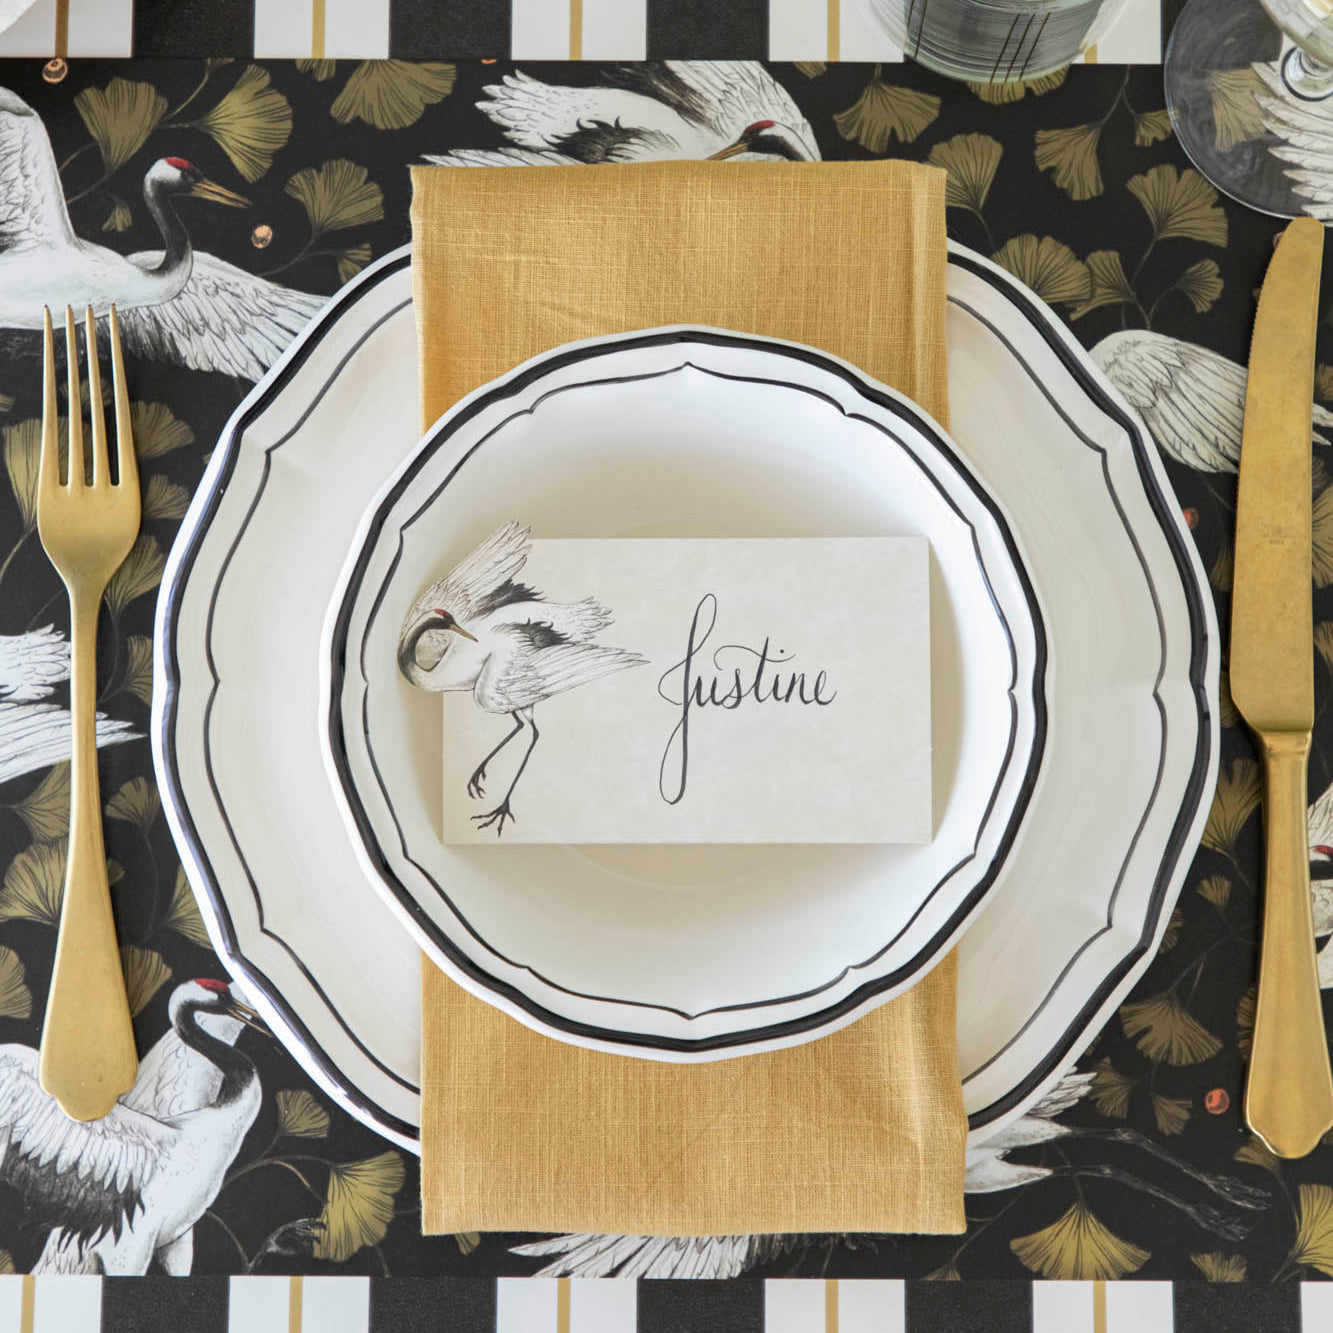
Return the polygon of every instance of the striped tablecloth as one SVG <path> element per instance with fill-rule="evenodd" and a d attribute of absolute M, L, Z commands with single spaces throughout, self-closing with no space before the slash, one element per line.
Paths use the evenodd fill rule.
<path fill-rule="evenodd" d="M 905 1282 L 888 1280 L 658 1281 L 321 1277 L 116 1278 L 0 1277 L 0 1333 L 1326 1333 L 1333 1328 L 1333 1283 L 1293 1283 L 1274 1287 L 1146 1282 Z"/>
<path fill-rule="evenodd" d="M 869 0 L 40 0 L 0 36 L 0 56 L 224 56 L 360 58 L 455 58 L 576 59 L 629 61 L 655 58 L 892 61 L 903 58 L 870 15 Z M 1126 9 L 1092 55 L 1101 63 L 1158 63 L 1161 52 L 1161 0 L 1126 0 Z"/>

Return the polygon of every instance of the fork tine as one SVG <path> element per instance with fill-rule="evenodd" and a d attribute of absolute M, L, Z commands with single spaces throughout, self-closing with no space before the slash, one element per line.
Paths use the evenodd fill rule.
<path fill-rule="evenodd" d="M 117 437 L 118 483 L 123 486 L 130 484 L 138 489 L 138 473 L 126 376 L 123 358 L 117 309 L 113 303 L 110 308 L 109 336 L 112 365 Z"/>
<path fill-rule="evenodd" d="M 89 384 L 89 412 L 92 447 L 92 484 L 94 488 L 109 485 L 111 481 L 109 471 L 105 416 L 101 388 L 96 326 L 92 305 L 88 305 L 86 309 L 85 334 L 87 349 Z"/>
<path fill-rule="evenodd" d="M 44 308 L 44 346 L 43 421 L 38 483 L 38 503 L 39 513 L 44 503 L 48 503 L 53 492 L 60 484 L 58 438 L 58 412 L 52 319 L 49 308 Z"/>
<path fill-rule="evenodd" d="M 85 485 L 85 475 L 78 351 L 74 318 L 72 308 L 67 305 L 65 314 L 66 326 L 68 405 L 68 484 L 71 490 L 82 490 Z"/>

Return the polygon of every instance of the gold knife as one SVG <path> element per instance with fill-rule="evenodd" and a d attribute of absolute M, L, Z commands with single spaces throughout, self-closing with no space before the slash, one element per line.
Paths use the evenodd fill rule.
<path fill-rule="evenodd" d="M 1261 291 L 1252 340 L 1239 477 L 1230 648 L 1230 689 L 1237 707 L 1256 736 L 1264 764 L 1265 881 L 1258 999 L 1245 1104 L 1248 1125 L 1281 1158 L 1306 1156 L 1333 1125 L 1333 1086 L 1315 957 L 1307 836 L 1307 764 L 1314 720 L 1311 564 L 1311 423 L 1318 293 L 1324 240 L 1323 224 L 1309 217 L 1292 221 L 1278 242 Z"/>

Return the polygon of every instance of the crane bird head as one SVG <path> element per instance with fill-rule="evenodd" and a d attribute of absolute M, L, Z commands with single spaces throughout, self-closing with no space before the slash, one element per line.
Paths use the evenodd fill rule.
<path fill-rule="evenodd" d="M 145 177 L 145 195 L 155 190 L 207 200 L 232 207 L 250 207 L 249 199 L 216 183 L 203 175 L 194 165 L 184 158 L 173 156 L 156 161 Z"/>
<path fill-rule="evenodd" d="M 473 642 L 477 641 L 475 636 L 460 625 L 449 611 L 437 608 L 423 613 L 403 634 L 399 648 L 399 664 L 404 674 L 413 679 L 415 673 L 429 672 L 435 668 L 445 656 L 451 643 L 447 634 L 451 633 Z M 424 636 L 433 636 L 424 646 L 423 661 L 418 655 Z"/>
<path fill-rule="evenodd" d="M 177 987 L 169 1000 L 169 1016 L 174 1027 L 193 1017 L 204 1027 L 223 1040 L 233 1041 L 242 1026 L 250 1027 L 266 1035 L 271 1035 L 256 1011 L 239 1000 L 226 982 L 209 978 L 196 978 Z"/>
<path fill-rule="evenodd" d="M 818 150 L 806 142 L 802 134 L 791 127 L 770 118 L 752 123 L 729 145 L 710 155 L 709 160 L 724 160 L 747 153 L 799 161 L 818 160 L 820 156 Z"/>

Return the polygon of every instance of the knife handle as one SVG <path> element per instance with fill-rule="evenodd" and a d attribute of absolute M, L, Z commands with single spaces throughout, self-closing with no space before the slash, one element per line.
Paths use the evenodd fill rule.
<path fill-rule="evenodd" d="M 1301 1158 L 1313 1150 L 1333 1124 L 1333 1082 L 1316 964 L 1309 870 L 1307 822 L 1307 764 L 1311 741 L 1308 733 L 1260 733 L 1266 788 L 1264 811 L 1266 862 L 1258 999 L 1245 1104 L 1247 1124 L 1281 1158 Z"/>

